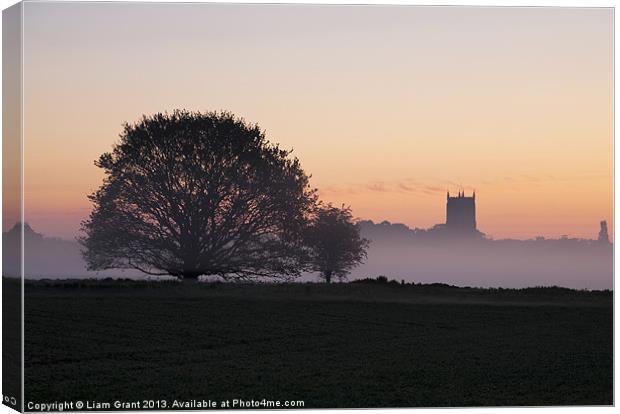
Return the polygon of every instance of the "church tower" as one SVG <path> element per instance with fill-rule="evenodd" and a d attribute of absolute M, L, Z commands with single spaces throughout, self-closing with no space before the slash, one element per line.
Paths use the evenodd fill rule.
<path fill-rule="evenodd" d="M 608 233 L 607 222 L 604 220 L 600 222 L 600 229 L 598 237 L 598 240 L 600 243 L 609 244 L 609 237 Z"/>
<path fill-rule="evenodd" d="M 447 194 L 446 221 L 446 228 L 451 231 L 463 233 L 476 233 L 475 190 L 471 197 L 466 197 L 464 191 L 459 191 L 458 195 L 454 197 L 450 196 L 449 191 Z"/>

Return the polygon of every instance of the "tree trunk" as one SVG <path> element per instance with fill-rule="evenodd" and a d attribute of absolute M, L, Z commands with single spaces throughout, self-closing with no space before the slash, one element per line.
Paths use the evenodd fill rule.
<path fill-rule="evenodd" d="M 194 285 L 198 283 L 198 279 L 196 278 L 183 278 L 182 281 L 183 284 L 186 285 Z"/>
<path fill-rule="evenodd" d="M 328 271 L 324 273 L 324 277 L 327 284 L 329 284 L 331 283 L 332 273 L 331 271 Z"/>
<path fill-rule="evenodd" d="M 184 270 L 182 274 L 183 279 L 182 279 L 184 283 L 194 283 L 198 282 L 198 277 L 202 274 L 198 272 L 190 270 Z"/>

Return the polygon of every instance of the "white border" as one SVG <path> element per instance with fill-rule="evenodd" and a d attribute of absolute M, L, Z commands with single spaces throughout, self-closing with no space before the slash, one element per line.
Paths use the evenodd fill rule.
<path fill-rule="evenodd" d="M 321 4 L 354 4 L 405 5 L 460 6 L 497 6 L 508 7 L 512 6 L 531 7 L 616 7 L 619 1 L 605 0 L 580 1 L 576 0 L 532 0 L 528 1 L 512 0 L 477 0 L 473 1 L 461 0 L 429 1 L 401 0 L 342 0 L 338 1 L 328 0 L 301 1 L 297 0 L 281 1 L 270 1 L 248 0 L 239 1 L 221 0 L 216 3 L 285 3 L 302 4 L 306 3 Z M 476 408 L 458 409 L 459 411 L 469 413 L 485 413 L 492 414 L 521 411 L 525 410 L 529 412 L 540 413 L 578 413 L 594 411 L 599 412 L 614 410 L 614 407 L 555 407 L 551 408 Z M 453 410 L 449 409 L 377 409 L 363 410 L 381 413 L 387 413 L 395 410 L 425 414 Z M 619 314 L 614 297 L 614 356 L 618 355 L 619 345 L 616 336 L 617 330 L 615 329 Z M 619 386 L 616 377 L 618 365 L 618 358 L 614 358 L 614 397 L 618 396 Z M 0 0 L 0 7 L 4 9 L 16 3 L 14 0 Z M 1 405 L 0 414 L 6 414 L 15 412 L 6 406 Z M 615 167 L 614 170 L 614 201 L 619 184 L 615 177 Z M 614 67 L 614 103 L 617 89 L 615 81 L 618 69 Z M 614 276 L 618 259 L 618 251 L 614 250 Z M 305 410 L 296 410 L 297 411 L 315 412 L 326 413 L 334 410 Z M 614 50 L 618 40 L 618 33 L 614 32 Z M 23 86 L 22 82 L 22 134 L 23 132 Z M 614 104 L 614 127 L 618 116 Z M 614 167 L 618 149 L 614 144 Z M 0 148 L 0 179 L 2 173 L 1 146 Z M 172 3 L 188 3 L 188 1 L 168 0 Z M 164 411 L 168 413 L 184 413 L 188 411 Z M 134 2 L 156 2 L 151 0 L 134 0 Z M 614 218 L 616 216 L 618 206 L 614 203 Z M 616 220 L 614 219 L 614 236 L 617 228 Z M 361 410 L 338 410 L 344 412 L 353 412 Z M 22 195 L 23 193 L 23 162 L 22 164 Z M 264 412 L 277 412 L 280 410 L 265 410 Z M 76 1 L 78 0 L 61 0 L 65 2 Z M 23 197 L 22 202 L 21 214 L 23 214 Z M 233 410 L 228 412 L 242 412 L 244 411 Z M 22 43 L 24 25 L 22 23 Z M 0 211 L 2 198 L 0 193 Z M 22 141 L 22 155 L 23 153 L 23 139 Z M 22 256 L 22 270 L 23 268 L 23 254 Z M 23 388 L 23 374 L 22 376 L 22 390 Z M 1 29 L 0 31 L 0 44 L 1 42 Z M 23 301 L 22 303 L 22 316 L 23 314 Z M 24 332 L 22 328 L 22 336 Z"/>

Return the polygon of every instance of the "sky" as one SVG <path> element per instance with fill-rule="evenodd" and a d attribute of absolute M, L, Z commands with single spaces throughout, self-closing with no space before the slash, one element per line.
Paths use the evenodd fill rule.
<path fill-rule="evenodd" d="M 600 219 L 613 220 L 613 10 L 608 8 L 528 8 L 188 4 L 50 3 L 24 3 L 24 186 L 25 218 L 35 230 L 50 236 L 74 238 L 91 207 L 86 195 L 96 190 L 104 177 L 92 162 L 116 143 L 124 122 L 135 122 L 143 115 L 183 108 L 190 110 L 227 110 L 264 129 L 269 140 L 295 152 L 323 201 L 350 205 L 356 218 L 403 223 L 411 227 L 426 228 L 445 221 L 446 191 L 476 191 L 478 228 L 493 238 L 570 237 L 596 238 Z"/>

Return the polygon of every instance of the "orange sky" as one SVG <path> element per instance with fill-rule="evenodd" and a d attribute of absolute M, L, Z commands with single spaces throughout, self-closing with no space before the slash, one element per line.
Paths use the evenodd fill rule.
<path fill-rule="evenodd" d="M 73 237 L 90 208 L 86 195 L 96 189 L 103 178 L 92 162 L 115 143 L 124 121 L 136 121 L 142 114 L 181 108 L 193 110 L 228 110 L 264 127 L 270 140 L 294 151 L 324 200 L 351 205 L 356 216 L 380 221 L 385 219 L 423 228 L 445 221 L 445 190 L 477 190 L 479 229 L 495 238 L 549 236 L 595 237 L 600 219 L 612 220 L 613 142 L 613 13 L 612 9 L 325 6 L 73 3 L 25 3 L 24 55 L 25 109 L 25 217 L 36 230 L 52 236 Z"/>

